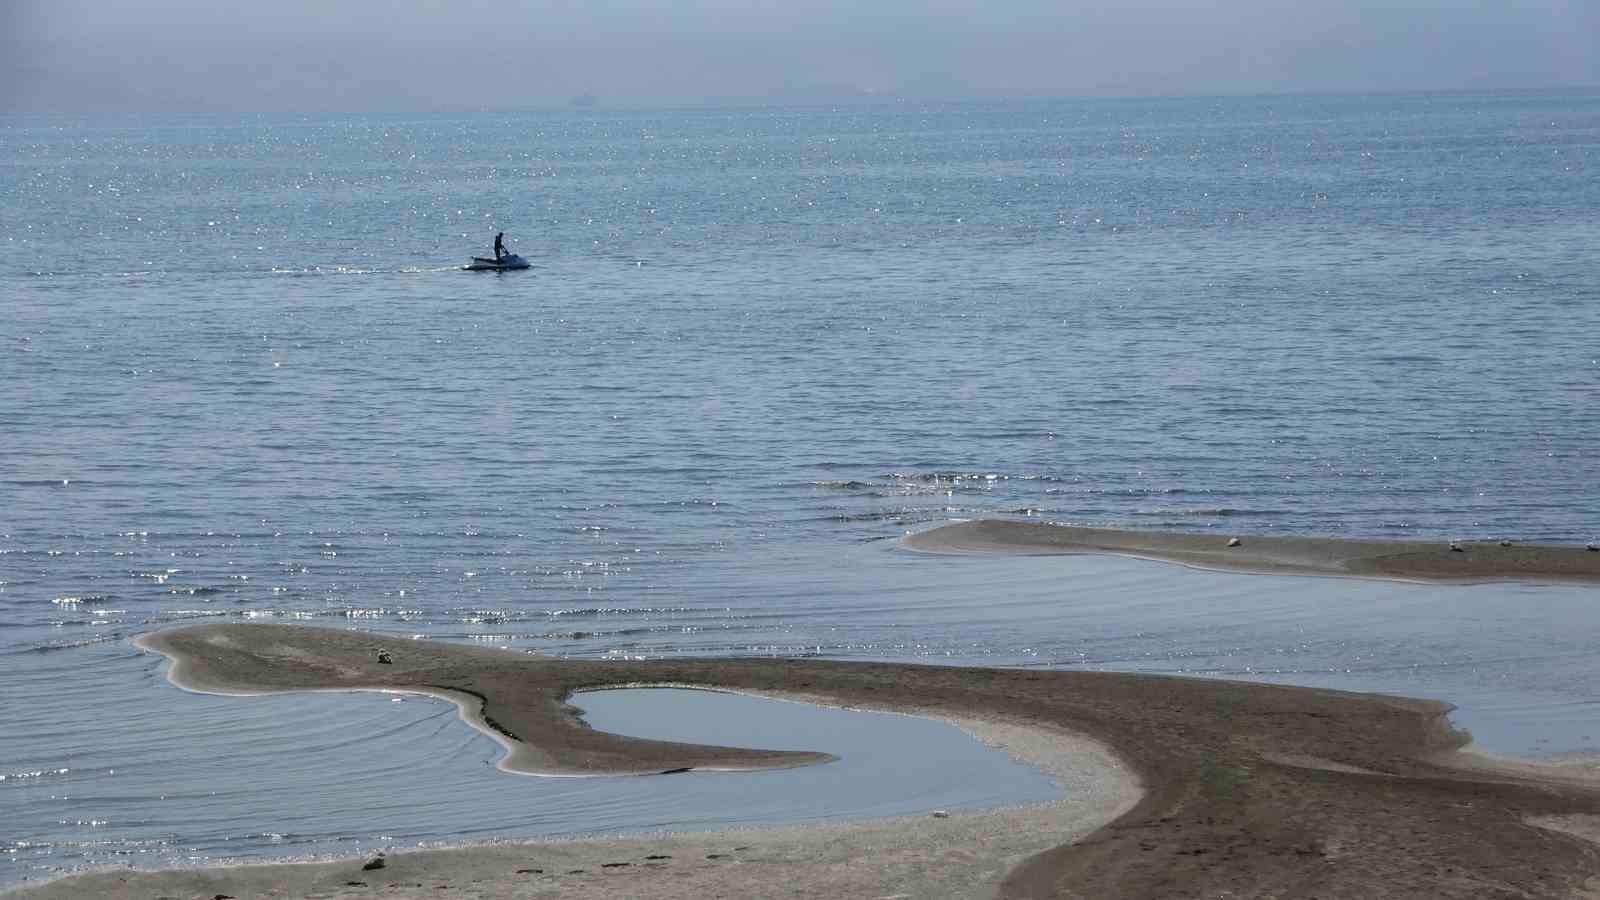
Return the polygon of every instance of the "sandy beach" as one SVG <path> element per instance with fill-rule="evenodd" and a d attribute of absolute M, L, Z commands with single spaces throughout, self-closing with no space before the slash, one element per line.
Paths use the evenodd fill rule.
<path fill-rule="evenodd" d="M 1222 532 L 1149 532 L 1001 520 L 979 520 L 946 525 L 906 536 L 901 545 L 910 550 L 939 553 L 1070 554 L 1103 553 L 1170 562 L 1194 567 L 1257 573 L 1380 578 L 1416 581 L 1478 582 L 1504 580 L 1600 582 L 1600 552 L 1583 545 L 1530 544 L 1512 541 L 1434 541 L 1362 540 L 1285 536 L 1259 536 Z"/>
<path fill-rule="evenodd" d="M 21 891 L 24 897 L 342 897 L 369 896 L 934 897 L 1575 897 L 1600 892 L 1600 846 L 1591 841 L 1600 818 L 1600 790 L 1593 781 L 1531 767 L 1495 767 L 1457 752 L 1467 738 L 1449 728 L 1443 703 L 1310 689 L 1148 676 L 772 659 L 602 662 L 568 661 L 430 641 L 389 643 L 365 633 L 267 624 L 206 624 L 145 635 L 140 643 L 175 660 L 169 677 L 194 690 L 245 693 L 315 689 L 419 691 L 457 697 L 467 719 L 498 734 L 511 751 L 506 768 L 575 772 L 648 772 L 703 765 L 797 765 L 822 760 L 828 750 L 750 751 L 632 739 L 588 730 L 565 701 L 577 689 L 633 684 L 696 685 L 950 718 L 1063 781 L 1068 799 L 1038 807 L 834 826 L 740 831 L 387 853 L 380 868 L 367 860 L 139 873 L 119 869 L 80 876 Z"/>

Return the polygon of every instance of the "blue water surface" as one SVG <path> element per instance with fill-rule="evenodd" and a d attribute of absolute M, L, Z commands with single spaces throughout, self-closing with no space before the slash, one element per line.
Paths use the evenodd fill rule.
<path fill-rule="evenodd" d="M 1488 747 L 1512 753 L 1583 751 L 1599 728 L 1594 587 L 1455 587 L 1224 576 L 1132 561 L 936 559 L 891 550 L 904 531 L 979 516 L 1225 533 L 1586 541 L 1600 539 L 1600 268 L 1600 92 L 1476 93 L 390 117 L 0 117 L 0 757 L 1 845 L 18 880 L 150 847 L 207 859 L 268 854 L 301 833 L 337 853 L 383 840 L 339 818 L 325 775 L 359 758 L 366 776 L 443 802 L 462 772 L 507 779 L 447 706 L 366 698 L 235 701 L 177 692 L 130 636 L 189 619 L 302 621 L 580 657 L 766 654 L 1146 671 L 1271 680 L 1440 697 Z M 250 769 L 220 764 L 163 793 L 172 747 L 225 761 L 235 734 L 258 735 Z M 500 231 L 536 268 L 502 275 L 458 271 Z M 419 800 L 407 825 L 414 839 L 473 840 L 475 829 Z M 186 795 L 201 789 L 229 796 L 228 816 Z"/>

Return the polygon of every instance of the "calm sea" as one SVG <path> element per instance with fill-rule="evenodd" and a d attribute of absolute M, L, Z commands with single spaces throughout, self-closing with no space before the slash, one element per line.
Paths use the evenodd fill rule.
<path fill-rule="evenodd" d="M 1118 559 L 932 559 L 893 550 L 904 531 L 976 516 L 1227 533 L 1590 541 L 1600 525 L 1600 91 L 366 118 L 0 118 L 0 853 L 0 884 L 109 860 L 145 864 L 346 851 L 375 843 L 582 832 L 643 822 L 626 799 L 598 826 L 579 799 L 539 826 L 483 813 L 510 796 L 490 742 L 459 726 L 449 705 L 375 697 L 215 698 L 179 693 L 129 636 L 182 619 L 296 620 L 583 657 L 769 654 L 1133 670 L 1266 679 L 1447 698 L 1486 747 L 1520 754 L 1586 751 L 1600 734 L 1600 592 L 1588 587 L 1431 587 L 1216 575 Z M 500 231 L 536 268 L 502 275 L 458 271 Z"/>

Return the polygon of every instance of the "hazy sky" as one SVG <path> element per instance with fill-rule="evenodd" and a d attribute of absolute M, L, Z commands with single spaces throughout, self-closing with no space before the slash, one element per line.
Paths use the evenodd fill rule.
<path fill-rule="evenodd" d="M 1051 0 L 315 0 L 0 0 L 0 108 L 8 110 L 312 111 L 421 110 L 562 106 L 586 95 L 607 106 L 839 101 L 862 96 L 949 99 L 1600 85 L 1600 3 L 1595 0 Z"/>

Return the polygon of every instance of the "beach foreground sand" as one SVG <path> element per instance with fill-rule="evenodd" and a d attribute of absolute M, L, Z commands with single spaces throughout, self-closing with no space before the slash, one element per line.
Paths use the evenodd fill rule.
<path fill-rule="evenodd" d="M 901 545 L 907 549 L 937 553 L 1062 554 L 1103 553 L 1171 562 L 1195 567 L 1261 573 L 1382 578 L 1417 581 L 1481 582 L 1514 580 L 1600 582 L 1600 551 L 1583 546 L 1523 543 L 1512 541 L 1443 541 L 1365 540 L 1291 536 L 1257 536 L 1207 532 L 1160 532 L 1124 530 L 1002 520 L 977 520 L 946 525 L 906 536 Z"/>
<path fill-rule="evenodd" d="M 524 764 L 593 771 L 649 771 L 704 764 L 795 764 L 796 757 L 624 739 L 587 730 L 562 702 L 574 689 L 631 684 L 701 685 L 984 722 L 990 739 L 1055 773 L 1086 798 L 1034 808 L 851 825 L 389 853 L 382 868 L 364 869 L 362 861 L 148 873 L 110 871 L 67 879 L 22 893 L 30 897 L 439 897 L 1321 897 L 1600 897 L 1600 790 L 1591 782 L 1538 770 L 1461 765 L 1464 735 L 1449 729 L 1442 703 L 1278 686 L 1101 673 L 977 669 L 785 659 L 566 661 L 430 641 L 390 644 L 391 663 L 377 662 L 378 638 L 366 633 L 263 624 L 206 624 L 146 635 L 142 643 L 175 659 L 172 678 L 196 689 L 247 692 L 311 689 L 405 689 L 449 694 L 511 746 L 527 745 Z M 1137 774 L 1142 794 L 1116 772 L 1120 765 Z"/>

